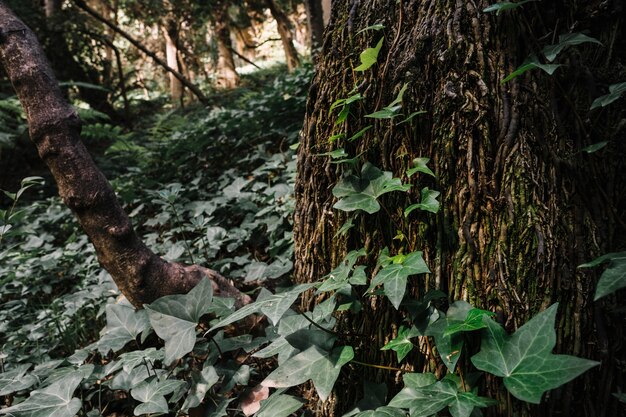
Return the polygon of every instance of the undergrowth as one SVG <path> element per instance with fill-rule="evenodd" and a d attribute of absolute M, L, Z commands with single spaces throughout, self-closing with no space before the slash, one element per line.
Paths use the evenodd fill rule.
<path fill-rule="evenodd" d="M 87 123 L 85 139 L 114 138 L 105 154 L 98 158 L 139 232 L 149 246 L 167 259 L 206 265 L 239 282 L 243 288 L 258 289 L 260 281 L 271 287 L 285 283 L 292 268 L 291 221 L 295 159 L 289 145 L 297 142 L 311 69 L 306 67 L 292 74 L 280 74 L 282 67 L 245 81 L 247 86 L 228 95 L 208 108 L 200 107 L 157 114 L 142 123 L 142 128 L 131 134 L 111 125 L 98 114 L 85 110 L 81 112 Z M 141 343 L 124 348 L 125 342 L 102 347 L 98 332 L 111 318 L 111 309 L 126 307 L 109 275 L 101 270 L 91 245 L 59 198 L 36 198 L 36 185 L 23 194 L 32 201 L 17 207 L 11 218 L 11 229 L 2 229 L 3 239 L 0 243 L 0 396 L 5 404 L 20 404 L 34 388 L 44 390 L 66 376 L 84 372 L 83 402 L 78 415 L 110 415 L 115 411 L 131 414 L 138 402 L 130 395 L 118 395 L 120 372 L 113 369 L 124 354 L 151 347 L 156 361 L 164 349 L 157 350 L 157 337 L 147 328 Z M 249 377 L 234 361 L 217 371 L 223 383 L 222 396 Z M 198 366 L 202 368 L 205 343 L 202 352 L 183 369 L 168 370 L 189 381 L 206 373 L 194 373 Z M 233 308 L 226 302 L 221 312 L 225 314 Z M 221 346 L 220 356 L 230 350 Z"/>

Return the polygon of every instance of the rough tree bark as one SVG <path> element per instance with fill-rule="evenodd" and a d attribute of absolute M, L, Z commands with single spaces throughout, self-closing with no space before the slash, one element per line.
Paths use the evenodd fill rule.
<path fill-rule="evenodd" d="M 154 53 L 150 51 L 144 46 L 130 35 L 90 7 L 82 0 L 74 0 L 74 3 L 81 9 L 94 18 L 107 26 L 130 42 L 134 46 L 152 59 L 160 66 L 175 77 L 186 87 L 203 103 L 208 103 L 207 97 L 203 94 L 201 90 L 178 71 L 172 68 Z"/>
<path fill-rule="evenodd" d="M 626 190 L 624 124 L 626 110 L 619 103 L 601 110 L 588 110 L 593 99 L 605 93 L 608 84 L 626 81 L 626 51 L 623 2 L 561 0 L 525 4 L 520 8 L 497 15 L 482 12 L 494 1 L 429 0 L 371 1 L 335 1 L 309 96 L 306 118 L 299 151 L 295 221 L 295 279 L 300 282 L 317 282 L 350 251 L 365 246 L 371 272 L 381 249 L 388 245 L 393 255 L 401 250 L 422 250 L 432 272 L 425 280 L 412 280 L 411 294 L 418 298 L 433 287 L 447 292 L 451 300 L 465 299 L 477 306 L 498 312 L 510 331 L 555 301 L 560 301 L 557 351 L 602 361 L 603 365 L 549 395 L 539 407 L 513 402 L 513 409 L 505 410 L 506 404 L 488 412 L 497 415 L 566 415 L 617 416 L 621 407 L 611 393 L 624 389 L 624 322 L 615 309 L 615 299 L 593 304 L 594 275 L 575 266 L 625 245 Z M 330 191 L 347 168 L 318 155 L 340 147 L 414 185 L 408 194 L 394 192 L 380 199 L 388 211 L 355 216 L 354 227 L 343 237 L 335 235 L 349 216 L 332 208 L 336 200 Z M 363 352 L 362 362 L 397 366 L 395 355 L 379 350 L 393 334 L 403 317 L 383 298 L 363 298 L 363 310 L 357 315 L 343 314 L 338 325 L 339 333 L 372 335 L 352 342 Z M 536 69 L 505 83 L 500 83 L 530 54 L 558 41 L 558 34 L 586 31 L 605 45 L 586 44 L 567 49 L 559 59 L 563 64 L 552 77 Z M 323 415 L 341 415 L 361 395 L 357 380 L 365 379 L 398 384 L 398 374 L 355 366 L 337 385 L 334 398 L 321 405 Z M 441 191 L 442 209 L 438 215 L 413 213 L 403 227 L 406 243 L 393 239 L 404 220 L 401 210 L 419 199 L 419 189 L 425 186 Z M 426 110 L 409 124 L 364 118 L 392 101 L 406 82 L 403 114 Z M 332 102 L 350 96 L 354 86 L 366 99 L 353 105 L 346 123 L 335 126 L 337 112 L 328 115 Z M 415 157 L 428 157 L 438 179 L 407 177 L 405 171 Z M 376 66 L 362 73 L 355 72 L 361 51 L 376 44 L 385 35 Z M 433 357 L 415 354 L 404 366 L 419 372 L 441 366 Z M 329 142 L 331 135 L 343 132 L 349 137 L 368 125 L 373 127 L 355 142 Z M 606 151 L 587 155 L 581 148 L 608 139 Z M 492 397 L 502 398 L 501 386 L 488 377 L 485 388 Z M 376 23 L 384 24 L 383 31 L 356 32 Z M 311 295 L 303 300 L 303 308 L 310 308 L 317 300 Z"/>
<path fill-rule="evenodd" d="M 274 0 L 266 0 L 266 4 L 277 23 L 277 29 L 282 41 L 283 47 L 288 68 L 288 71 L 292 71 L 296 68 L 300 66 L 300 61 L 296 50 L 293 44 L 293 38 L 291 30 L 291 25 L 289 19 L 286 15 L 276 4 Z"/>
<path fill-rule="evenodd" d="M 211 279 L 217 291 L 237 298 L 240 305 L 250 299 L 240 292 L 227 280 L 216 272 L 197 265 L 186 266 L 178 263 L 168 263 L 148 249 L 134 231 L 128 217 L 119 203 L 112 188 L 92 160 L 80 139 L 80 120 L 76 112 L 64 98 L 34 33 L 0 0 L 0 27 L 2 34 L 0 41 L 0 61 L 8 76 L 26 113 L 30 136 L 36 146 L 40 156 L 48 166 L 57 183 L 60 195 L 66 205 L 74 212 L 81 226 L 95 247 L 99 262 L 111 275 L 122 293 L 137 307 L 164 295 L 189 292 L 205 275 Z"/>

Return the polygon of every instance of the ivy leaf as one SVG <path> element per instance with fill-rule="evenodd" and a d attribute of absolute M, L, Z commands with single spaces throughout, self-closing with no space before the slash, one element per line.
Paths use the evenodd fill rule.
<path fill-rule="evenodd" d="M 608 105 L 620 98 L 625 91 L 626 93 L 626 82 L 621 83 L 613 84 L 609 86 L 609 94 L 596 98 L 593 102 L 590 108 L 592 110 L 599 107 L 603 107 Z"/>
<path fill-rule="evenodd" d="M 387 406 L 383 406 L 373 410 L 368 410 L 354 415 L 354 417 L 405 417 L 406 413 L 399 409 L 393 407 Z"/>
<path fill-rule="evenodd" d="M 399 178 L 393 178 L 392 172 L 386 171 L 381 171 L 370 163 L 366 162 L 362 168 L 360 177 L 353 175 L 346 176 L 339 181 L 332 191 L 334 196 L 340 199 L 333 207 L 337 209 L 349 212 L 357 210 L 362 210 L 370 214 L 372 214 L 380 210 L 380 205 L 376 199 L 382 195 L 394 191 L 401 191 L 406 192 L 410 187 L 410 185 L 403 185 Z"/>
<path fill-rule="evenodd" d="M 597 285 L 594 301 L 606 296 L 622 288 L 626 287 L 626 252 L 619 252 L 617 253 L 610 253 L 602 256 L 586 264 L 579 265 L 578 268 L 594 267 L 603 263 L 609 261 L 607 269 L 603 272 Z"/>
<path fill-rule="evenodd" d="M 265 400 L 261 401 L 261 406 L 259 410 L 255 415 L 255 417 L 286 417 L 292 414 L 304 405 L 305 401 L 299 398 L 292 396 L 283 394 L 283 390 L 278 390 L 268 398 Z"/>
<path fill-rule="evenodd" d="M 208 332 L 235 322 L 255 313 L 261 312 L 265 312 L 273 323 L 277 323 L 291 305 L 297 299 L 298 295 L 316 285 L 315 283 L 298 285 L 290 289 L 277 294 L 272 295 L 270 292 L 268 296 L 261 297 L 256 301 L 241 308 L 213 325 Z M 292 300 L 290 304 L 288 300 Z"/>
<path fill-rule="evenodd" d="M 390 402 L 388 406 L 409 409 L 412 416 L 430 416 L 448 407 L 451 415 L 455 417 L 469 417 L 476 406 L 481 408 L 496 404 L 497 401 L 487 398 L 478 396 L 472 392 L 459 391 L 458 384 L 447 377 L 440 381 L 436 381 L 435 376 L 430 373 L 424 374 L 406 374 L 404 378 L 405 386 Z"/>
<path fill-rule="evenodd" d="M 354 353 L 352 347 L 348 346 L 343 346 L 335 348 L 331 353 L 322 350 L 316 346 L 311 346 L 310 348 L 290 358 L 270 374 L 260 385 L 268 387 L 290 387 L 301 384 L 311 379 L 321 400 L 326 400 L 330 394 L 336 380 L 339 375 L 341 367 L 353 359 Z"/>
<path fill-rule="evenodd" d="M 82 375 L 70 375 L 65 378 L 41 390 L 36 390 L 31 392 L 29 398 L 22 402 L 13 406 L 6 408 L 0 410 L 0 415 L 7 414 L 13 417 L 74 417 L 80 409 L 82 404 L 80 399 L 76 398 L 72 398 L 73 393 L 82 380 Z"/>
<path fill-rule="evenodd" d="M 368 125 L 360 130 L 352 136 L 346 140 L 349 142 L 351 142 L 363 136 L 367 131 L 373 127 L 373 125 Z"/>
<path fill-rule="evenodd" d="M 363 32 L 371 30 L 375 30 L 377 31 L 383 29 L 385 26 L 382 24 L 375 24 L 371 25 L 358 31 L 356 34 L 359 34 Z"/>
<path fill-rule="evenodd" d="M 559 35 L 559 41 L 557 44 L 544 47 L 542 51 L 548 61 L 551 62 L 555 59 L 560 52 L 568 46 L 578 45 L 584 43 L 595 43 L 601 45 L 603 44 L 596 39 L 588 36 L 581 33 L 570 33 L 570 34 Z"/>
<path fill-rule="evenodd" d="M 169 413 L 169 408 L 165 396 L 173 392 L 187 383 L 183 382 L 185 381 L 168 379 L 163 381 L 154 378 L 150 381 L 144 381 L 131 390 L 131 397 L 143 403 L 134 408 L 134 416 L 156 413 Z"/>
<path fill-rule="evenodd" d="M 120 304 L 107 304 L 106 309 L 106 317 L 107 321 L 106 332 L 98 342 L 97 346 L 99 353 L 106 354 L 111 350 L 116 352 L 123 348 L 129 341 L 136 340 L 137 335 L 150 328 L 150 324 L 147 311 L 145 310 L 136 310 L 132 306 Z"/>
<path fill-rule="evenodd" d="M 454 323 L 447 327 L 443 334 L 445 336 L 451 336 L 457 333 L 473 331 L 481 329 L 487 327 L 483 320 L 483 316 L 494 316 L 495 314 L 489 311 L 483 310 L 482 309 L 472 308 L 467 314 L 467 316 L 463 322 L 459 323 Z"/>
<path fill-rule="evenodd" d="M 363 285 L 364 267 L 357 269 L 354 268 L 356 261 L 367 254 L 364 248 L 363 248 L 349 252 L 339 265 L 333 269 L 330 273 L 323 278 L 324 280 L 322 284 L 318 289 L 318 293 L 339 290 L 343 288 L 350 287 L 350 283 L 357 285 Z"/>
<path fill-rule="evenodd" d="M 398 362 L 401 362 L 408 354 L 412 350 L 414 346 L 410 339 L 420 335 L 419 331 L 414 327 L 409 328 L 405 326 L 400 326 L 397 337 L 392 340 L 380 349 L 383 350 L 392 350 L 396 352 Z"/>
<path fill-rule="evenodd" d="M 188 392 L 182 407 L 181 409 L 184 413 L 190 408 L 194 408 L 201 404 L 201 403 L 209 389 L 219 381 L 219 377 L 216 372 L 214 367 L 206 364 L 200 373 L 196 372 L 191 374 L 192 384 Z"/>
<path fill-rule="evenodd" d="M 392 107 L 385 107 L 382 109 L 373 113 L 365 115 L 365 117 L 379 119 L 392 119 L 399 116 L 399 110 L 401 109 L 401 105 L 397 105 Z"/>
<path fill-rule="evenodd" d="M 121 355 L 115 366 L 108 370 L 107 375 L 111 374 L 122 367 L 126 373 L 130 373 L 135 368 L 140 365 L 145 364 L 150 362 L 161 361 L 164 359 L 164 353 L 162 348 L 158 350 L 152 347 L 147 349 L 128 352 Z"/>
<path fill-rule="evenodd" d="M 455 325 L 463 324 L 472 308 L 470 304 L 461 300 L 453 303 L 445 314 L 441 312 L 439 318 L 428 326 L 424 334 L 434 337 L 437 350 L 441 359 L 449 370 L 453 373 L 460 356 L 463 346 L 463 338 L 457 333 L 459 332 L 446 335 L 446 330 Z"/>
<path fill-rule="evenodd" d="M 546 310 L 540 313 L 516 331 L 513 335 L 509 336 L 500 325 L 488 318 L 483 318 L 487 326 L 484 331 L 480 352 L 471 358 L 472 363 L 479 369 L 504 378 L 504 384 L 512 395 L 524 401 L 539 404 L 544 392 L 562 385 L 599 363 L 594 361 L 579 358 L 567 355 L 556 355 L 551 353 L 556 343 L 554 325 L 558 302 Z"/>
<path fill-rule="evenodd" d="M 499 15 L 503 11 L 514 9 L 524 4 L 535 0 L 521 0 L 521 1 L 513 3 L 514 2 L 504 1 L 493 4 L 483 9 L 483 12 L 496 12 L 496 15 Z"/>
<path fill-rule="evenodd" d="M 33 385 L 38 381 L 36 377 L 26 373 L 30 366 L 29 364 L 22 364 L 24 365 L 19 365 L 15 368 L 9 371 L 0 373 L 0 396 L 6 396 L 15 392 L 27 389 Z"/>
<path fill-rule="evenodd" d="M 584 148 L 581 150 L 583 151 L 590 154 L 595 152 L 605 147 L 608 143 L 608 141 L 603 141 L 591 145 Z"/>
<path fill-rule="evenodd" d="M 398 309 L 406 291 L 407 278 L 412 275 L 430 273 L 430 271 L 423 259 L 421 251 L 416 251 L 405 256 L 399 261 L 389 264 L 383 266 L 372 280 L 369 291 L 373 290 L 378 285 L 383 284 L 384 288 L 384 293 L 397 310 Z M 383 262 L 379 258 L 379 264 Z"/>
<path fill-rule="evenodd" d="M 437 191 L 431 190 L 427 187 L 426 187 L 421 190 L 421 196 L 420 203 L 415 204 L 411 205 L 405 209 L 404 214 L 405 217 L 408 217 L 411 212 L 417 209 L 430 212 L 436 214 L 439 210 L 441 204 L 437 201 L 437 197 L 441 194 Z"/>
<path fill-rule="evenodd" d="M 374 48 L 367 48 L 360 54 L 360 58 L 361 64 L 353 70 L 357 71 L 364 71 L 368 69 L 372 66 L 377 62 L 378 56 L 384 40 L 384 35 L 378 42 Z"/>
<path fill-rule="evenodd" d="M 413 162 L 413 167 L 407 170 L 407 176 L 410 177 L 414 175 L 415 173 L 420 172 L 436 177 L 434 173 L 427 165 L 431 158 L 423 157 L 413 159 L 412 164 Z"/>
<path fill-rule="evenodd" d="M 557 68 L 561 66 L 560 64 L 544 64 L 540 63 L 536 56 L 532 55 L 526 59 L 524 63 L 509 75 L 502 80 L 501 83 L 505 83 L 522 74 L 530 70 L 538 68 L 550 75 L 552 75 Z"/>
<path fill-rule="evenodd" d="M 164 362 L 168 365 L 192 351 L 196 341 L 196 335 L 195 328 L 201 316 L 208 313 L 212 299 L 212 289 L 211 282 L 205 277 L 189 293 L 166 296 L 159 299 L 145 307 L 148 312 L 150 321 L 156 333 L 165 343 L 165 358 Z"/>

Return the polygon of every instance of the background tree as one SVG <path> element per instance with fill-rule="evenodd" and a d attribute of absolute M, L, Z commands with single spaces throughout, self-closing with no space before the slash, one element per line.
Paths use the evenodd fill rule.
<path fill-rule="evenodd" d="M 379 252 L 386 246 L 392 255 L 421 249 L 432 273 L 411 283 L 411 294 L 420 298 L 428 289 L 441 289 L 452 299 L 463 299 L 494 312 L 510 331 L 555 301 L 560 301 L 557 351 L 600 360 L 604 365 L 554 393 L 541 406 L 513 405 L 514 410 L 495 410 L 493 414 L 612 416 L 620 409 L 611 393 L 623 389 L 624 323 L 615 312 L 614 300 L 593 304 L 594 276 L 575 267 L 604 253 L 624 247 L 625 188 L 623 127 L 616 122 L 626 117 L 623 105 L 589 111 L 593 99 L 605 93 L 608 85 L 626 80 L 623 2 L 560 1 L 524 4 L 522 8 L 496 13 L 482 12 L 492 2 L 427 1 L 371 2 L 336 1 L 308 101 L 307 114 L 299 151 L 295 222 L 295 279 L 299 282 L 317 282 L 351 250 L 365 247 L 371 272 Z M 373 215 L 348 213 L 334 209 L 333 188 L 351 164 L 333 164 L 324 153 L 341 147 L 362 166 L 365 160 L 413 185 L 409 193 L 391 193 L 379 198 L 384 209 Z M 362 298 L 361 313 L 341 316 L 339 333 L 374 335 L 354 341 L 365 353 L 364 362 L 397 366 L 395 356 L 379 350 L 393 335 L 402 317 L 383 297 Z M 323 415 L 341 415 L 360 395 L 357 381 L 363 378 L 393 384 L 398 375 L 387 370 L 355 368 L 335 389 L 335 400 L 323 403 Z M 548 63 L 541 49 L 559 43 L 559 35 L 584 31 L 601 42 L 564 47 L 552 77 L 536 68 L 502 83 L 530 54 L 542 56 L 538 64 Z M 405 222 L 402 209 L 421 199 L 415 179 L 405 175 L 417 157 L 428 157 L 436 177 L 420 179 L 419 186 L 441 191 L 440 214 L 412 213 Z M 441 369 L 435 355 L 415 355 L 406 363 L 416 372 Z M 358 70 L 360 52 L 381 45 L 373 66 L 367 71 Z M 365 97 L 349 105 L 349 114 L 329 111 L 333 102 L 359 94 Z M 387 116 L 366 117 L 390 104 L 405 85 L 402 109 L 387 109 Z M 492 397 L 502 396 L 499 386 L 489 377 L 484 383 Z M 590 154 L 582 150 L 601 141 L 609 142 L 604 150 Z M 350 217 L 354 225 L 346 234 L 337 233 Z M 311 295 L 302 302 L 307 309 L 317 300 Z M 421 111 L 425 112 L 402 124 L 406 116 Z M 366 129 L 358 140 L 345 140 Z M 373 25 L 382 25 L 382 30 L 363 30 Z"/>

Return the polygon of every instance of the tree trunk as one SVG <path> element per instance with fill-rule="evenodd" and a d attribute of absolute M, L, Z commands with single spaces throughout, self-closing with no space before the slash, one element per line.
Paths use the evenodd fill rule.
<path fill-rule="evenodd" d="M 33 32 L 0 1 L 0 25 L 3 35 L 0 45 L 0 60 L 26 113 L 30 136 L 37 148 L 39 155 L 48 166 L 56 181 L 60 195 L 66 205 L 73 211 L 95 248 L 99 262 L 111 275 L 122 293 L 137 307 L 150 302 L 164 295 L 188 292 L 205 275 L 213 280 L 215 289 L 238 298 L 240 304 L 250 299 L 240 293 L 225 279 L 216 272 L 196 265 L 188 266 L 176 263 L 168 263 L 150 251 L 135 233 L 128 217 L 117 200 L 114 191 L 96 166 L 80 140 L 80 120 L 76 112 L 65 100 L 42 50 Z"/>
<path fill-rule="evenodd" d="M 300 61 L 296 50 L 293 44 L 293 37 L 291 31 L 291 25 L 289 19 L 285 14 L 276 4 L 273 0 L 266 0 L 267 7 L 268 7 L 277 24 L 277 29 L 281 39 L 289 72 L 300 66 Z"/>
<path fill-rule="evenodd" d="M 305 4 L 307 15 L 307 21 L 309 28 L 309 46 L 312 52 L 322 47 L 323 33 L 325 24 L 321 0 L 306 0 Z"/>
<path fill-rule="evenodd" d="M 218 86 L 225 88 L 232 88 L 238 85 L 240 77 L 236 71 L 236 67 L 233 56 L 233 51 L 230 33 L 230 21 L 228 15 L 228 3 L 221 3 L 217 8 L 217 15 L 215 25 L 215 31 L 217 40 L 219 57 L 217 66 L 218 78 Z"/>
<path fill-rule="evenodd" d="M 62 0 L 45 0 L 44 6 L 45 8 L 45 15 L 47 19 L 54 17 L 61 9 Z"/>
<path fill-rule="evenodd" d="M 608 301 L 593 304 L 594 275 L 575 267 L 599 255 L 625 247 L 626 143 L 623 136 L 624 105 L 615 104 L 602 110 L 589 111 L 592 99 L 605 93 L 608 84 L 626 81 L 623 9 L 600 2 L 566 1 L 531 3 L 499 14 L 482 12 L 494 1 L 406 0 L 395 2 L 335 1 L 323 49 L 309 94 L 303 138 L 299 148 L 295 219 L 295 273 L 297 282 L 317 282 L 344 258 L 348 251 L 366 247 L 371 272 L 381 249 L 388 246 L 392 254 L 421 250 L 432 272 L 423 279 L 410 279 L 410 294 L 420 299 L 428 289 L 441 289 L 453 300 L 463 300 L 498 313 L 510 332 L 555 301 L 560 301 L 557 351 L 602 361 L 603 365 L 553 393 L 538 407 L 514 402 L 510 410 L 504 405 L 485 413 L 495 415 L 563 415 L 616 416 L 620 406 L 611 393 L 624 390 L 623 360 L 624 323 Z M 335 209 L 332 188 L 349 168 L 348 164 L 330 164 L 330 157 L 318 155 L 339 148 L 372 164 L 413 185 L 409 193 L 392 192 L 379 199 L 385 209 L 371 215 L 356 214 L 353 227 L 343 236 L 335 236 L 349 216 Z M 360 314 L 343 313 L 337 325 L 339 333 L 372 335 L 372 339 L 350 341 L 358 348 L 360 362 L 398 366 L 394 355 L 379 350 L 394 334 L 403 317 L 382 297 L 363 297 Z M 536 68 L 506 83 L 500 82 L 531 55 L 574 27 L 600 40 L 604 46 L 588 43 L 568 48 L 558 59 L 564 64 L 552 77 Z M 354 366 L 335 388 L 334 398 L 322 405 L 323 415 L 341 415 L 361 396 L 358 381 L 365 379 L 397 385 L 400 376 L 389 371 Z M 436 215 L 423 212 L 404 218 L 402 210 L 419 199 L 424 185 L 441 192 L 441 211 Z M 401 125 L 402 117 L 392 120 L 363 117 L 390 104 L 406 83 L 402 113 L 427 112 Z M 352 96 L 355 86 L 366 99 L 352 104 L 347 122 L 335 125 L 338 111 L 328 113 L 334 101 Z M 373 47 L 385 36 L 376 64 L 364 72 L 353 71 L 364 48 Z M 408 178 L 405 172 L 415 157 L 428 157 L 437 180 L 427 176 Z M 416 354 L 402 365 L 417 372 L 442 367 L 439 359 Z M 501 399 L 503 391 L 489 378 L 482 393 Z M 585 146 L 609 140 L 608 148 L 592 155 L 581 151 Z M 354 142 L 330 137 L 343 132 L 348 138 L 369 125 L 373 126 Z M 303 308 L 310 308 L 317 300 L 311 295 L 303 300 Z M 385 29 L 356 32 L 379 22 Z M 400 228 L 405 240 L 395 239 Z"/>
<path fill-rule="evenodd" d="M 166 57 L 168 66 L 178 72 L 181 72 L 178 63 L 178 48 L 177 44 L 178 40 L 178 30 L 176 22 L 172 19 L 168 19 L 165 28 L 163 28 L 163 33 L 166 43 Z M 170 92 L 173 104 L 177 106 L 181 105 L 181 101 L 183 96 L 183 84 L 170 71 L 169 78 Z"/>

